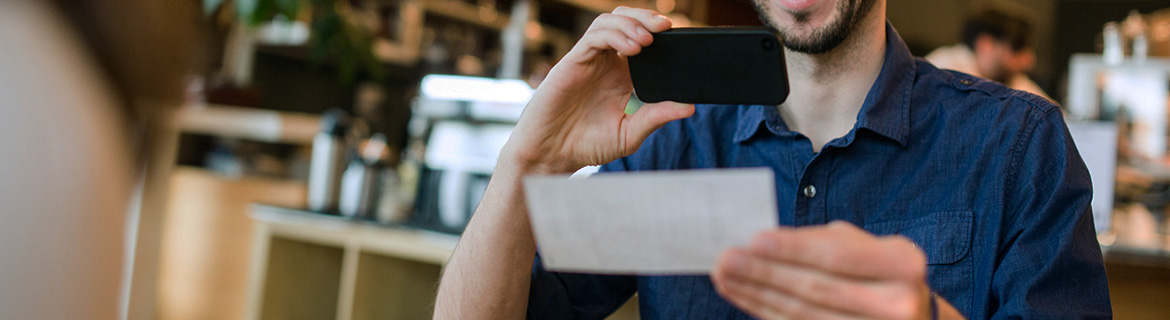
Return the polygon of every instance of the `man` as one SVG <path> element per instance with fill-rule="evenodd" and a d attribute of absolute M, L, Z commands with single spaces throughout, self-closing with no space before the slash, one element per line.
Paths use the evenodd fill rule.
<path fill-rule="evenodd" d="M 780 106 L 696 106 L 667 103 L 647 104 L 632 115 L 622 113 L 631 88 L 625 59 L 653 41 L 652 33 L 670 29 L 670 21 L 647 10 L 621 8 L 597 18 L 576 46 L 554 68 L 533 97 L 504 150 L 485 195 L 444 273 L 435 310 L 437 318 L 603 318 L 636 292 L 644 319 L 816 318 L 821 319 L 892 318 L 902 319 L 1017 318 L 1108 318 L 1111 312 L 1100 250 L 1095 240 L 1089 206 L 1091 195 L 1089 176 L 1068 134 L 1058 109 L 1043 99 L 962 74 L 942 71 L 914 58 L 885 19 L 885 0 L 759 0 L 756 7 L 785 40 L 792 93 Z M 525 175 L 570 172 L 589 164 L 604 164 L 602 171 L 737 167 L 770 167 L 775 173 L 781 227 L 756 235 L 749 247 L 726 250 L 710 276 L 609 276 L 547 272 L 540 266 L 520 183 Z"/>
<path fill-rule="evenodd" d="M 936 49 L 924 58 L 940 68 L 954 70 L 1001 83 L 1011 88 L 1036 94 L 1051 100 L 1045 92 L 1025 74 L 1034 67 L 1035 53 L 1030 40 L 1032 27 L 1027 14 L 1027 8 L 1013 3 L 1003 2 L 992 2 L 974 10 L 965 23 L 962 43 Z"/>

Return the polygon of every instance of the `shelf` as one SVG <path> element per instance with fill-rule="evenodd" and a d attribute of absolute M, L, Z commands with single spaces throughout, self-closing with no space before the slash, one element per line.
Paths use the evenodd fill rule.
<path fill-rule="evenodd" d="M 297 263 L 274 263 L 269 265 L 265 281 L 263 305 L 260 318 L 265 319 L 331 319 L 336 315 L 339 287 L 342 271 L 342 260 L 343 250 L 339 248 L 317 245 L 279 238 L 275 238 L 270 244 L 268 255 L 271 261 L 293 261 Z"/>
<path fill-rule="evenodd" d="M 1150 248 L 1142 248 L 1119 245 L 1114 244 L 1109 246 L 1102 246 L 1102 250 L 1106 262 L 1111 263 L 1117 263 L 1129 265 L 1153 267 L 1166 268 L 1170 268 L 1170 251 Z"/>
<path fill-rule="evenodd" d="M 395 225 L 386 225 L 365 221 L 358 221 L 334 215 L 314 213 L 308 211 L 257 204 L 253 204 L 250 210 L 252 218 L 258 222 L 265 223 L 271 233 L 276 236 L 283 236 L 330 246 L 355 246 L 364 252 L 370 252 L 439 265 L 445 264 L 458 241 L 458 236 Z"/>
<path fill-rule="evenodd" d="M 223 105 L 209 104 L 205 107 L 187 108 L 179 110 L 177 118 L 181 132 L 204 134 L 220 137 L 240 138 L 265 142 L 275 142 L 299 144 L 311 144 L 313 138 L 316 133 L 320 116 L 306 113 L 284 112 L 262 109 Z"/>
<path fill-rule="evenodd" d="M 382 39 L 376 39 L 374 45 L 375 57 L 386 70 L 384 74 L 390 81 L 417 81 L 414 76 L 417 72 L 414 65 L 418 57 L 417 49 L 411 49 L 391 43 Z M 257 53 L 303 62 L 318 66 L 336 67 L 337 63 L 335 57 L 331 56 L 318 60 L 312 57 L 312 48 L 308 45 L 257 45 L 256 49 Z"/>
<path fill-rule="evenodd" d="M 500 12 L 493 8 L 486 10 L 481 10 L 478 6 L 462 2 L 450 0 L 425 0 L 423 3 L 424 11 L 441 16 L 456 20 L 473 24 L 482 27 L 500 31 L 504 29 L 510 20 L 510 15 L 506 13 Z"/>
<path fill-rule="evenodd" d="M 421 319 L 430 317 L 442 268 L 459 240 L 457 236 L 442 234 L 397 226 L 390 226 L 301 210 L 254 204 L 250 206 L 251 217 L 257 222 L 254 236 L 248 319 Z"/>
<path fill-rule="evenodd" d="M 352 312 L 352 319 L 429 319 L 433 313 L 433 305 L 436 297 L 441 268 L 436 265 L 400 259 L 386 256 L 362 253 L 359 258 Z"/>
<path fill-rule="evenodd" d="M 254 204 L 250 208 L 252 218 L 256 220 L 258 229 L 253 240 L 253 264 L 248 319 L 424 319 L 431 317 L 442 269 L 458 240 L 457 236 L 397 226 L 389 226 L 300 210 Z M 636 296 L 606 320 L 638 319 Z"/>
<path fill-rule="evenodd" d="M 631 3 L 630 1 L 625 1 L 621 2 L 608 0 L 555 0 L 558 2 L 596 13 L 604 13 L 613 11 L 616 8 L 623 5 L 633 7 L 642 7 L 635 3 Z"/>

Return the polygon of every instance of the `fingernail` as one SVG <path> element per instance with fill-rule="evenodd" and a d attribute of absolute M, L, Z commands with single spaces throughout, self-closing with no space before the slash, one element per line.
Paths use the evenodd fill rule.
<path fill-rule="evenodd" d="M 654 19 L 663 20 L 667 20 L 669 19 L 665 16 L 660 14 L 654 14 L 653 17 Z"/>
<path fill-rule="evenodd" d="M 638 27 L 636 32 L 638 35 L 639 36 L 644 36 L 642 37 L 649 35 L 649 33 L 646 29 Z"/>
<path fill-rule="evenodd" d="M 641 45 L 635 41 L 631 39 L 627 39 L 626 42 L 632 46 L 639 47 L 641 47 Z"/>

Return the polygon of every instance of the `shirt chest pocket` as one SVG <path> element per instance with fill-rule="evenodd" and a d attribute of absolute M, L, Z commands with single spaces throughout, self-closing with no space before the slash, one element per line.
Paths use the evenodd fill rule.
<path fill-rule="evenodd" d="M 969 314 L 970 306 L 973 295 L 973 259 L 968 257 L 972 248 L 973 213 L 969 211 L 943 211 L 905 220 L 867 224 L 864 229 L 876 235 L 887 235 L 900 234 L 910 239 L 920 247 L 927 257 L 928 269 L 928 282 L 931 288 L 950 302 L 964 314 Z"/>

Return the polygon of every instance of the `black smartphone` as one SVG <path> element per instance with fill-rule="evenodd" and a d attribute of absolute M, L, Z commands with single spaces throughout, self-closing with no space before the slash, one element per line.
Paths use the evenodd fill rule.
<path fill-rule="evenodd" d="M 636 97 L 643 102 L 671 101 L 704 104 L 748 104 L 779 105 L 788 97 L 789 89 L 782 43 L 773 29 L 762 27 L 712 27 L 708 28 L 678 28 L 654 34 L 654 41 L 637 55 L 629 57 L 629 69 Z"/>

